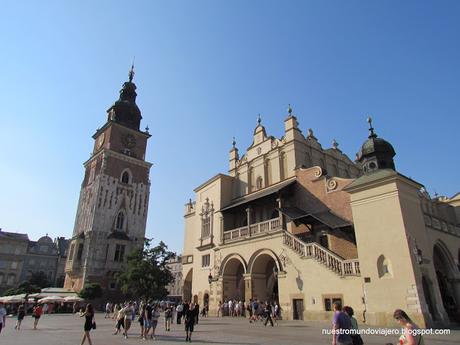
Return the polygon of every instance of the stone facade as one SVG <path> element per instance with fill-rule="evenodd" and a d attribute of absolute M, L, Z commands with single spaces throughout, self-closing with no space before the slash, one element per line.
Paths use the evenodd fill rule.
<path fill-rule="evenodd" d="M 180 301 L 182 298 L 182 258 L 179 254 L 170 259 L 167 266 L 174 278 L 173 282 L 167 286 L 168 294 L 167 299 L 174 301 Z"/>
<path fill-rule="evenodd" d="M 30 278 L 33 272 L 43 272 L 47 277 L 51 285 L 59 287 L 64 285 L 64 264 L 67 253 L 67 248 L 68 240 L 62 237 L 58 237 L 54 241 L 47 235 L 42 237 L 37 241 L 31 241 L 26 234 L 22 234 L 0 231 L 0 292 L 9 288 L 13 288 Z"/>
<path fill-rule="evenodd" d="M 141 115 L 135 102 L 136 96 L 136 87 L 132 81 L 133 72 L 131 71 L 129 81 L 124 83 L 120 95 L 120 99 L 108 110 L 107 122 L 94 135 L 94 148 L 91 158 L 84 163 L 85 173 L 82 184 L 73 234 L 66 266 L 66 274 L 65 287 L 79 291 L 87 282 L 99 282 L 107 294 L 117 295 L 115 276 L 122 269 L 127 256 L 132 250 L 143 246 L 148 208 L 150 184 L 149 175 L 151 164 L 145 161 L 145 153 L 149 136 L 148 129 L 144 131 L 139 130 Z"/>
<path fill-rule="evenodd" d="M 185 300 L 194 300 L 203 305 L 209 302 L 211 314 L 216 313 L 218 302 L 229 299 L 246 300 L 278 300 L 285 319 L 328 319 L 332 317 L 331 304 L 337 300 L 353 307 L 358 318 L 368 324 L 394 326 L 393 310 L 403 308 L 421 325 L 446 325 L 459 319 L 460 293 L 460 275 L 458 267 L 460 252 L 460 194 L 452 198 L 431 198 L 424 190 L 422 185 L 397 172 L 393 160 L 395 152 L 391 144 L 377 137 L 371 124 L 369 137 L 359 152 L 359 160 L 354 162 L 341 152 L 335 140 L 331 149 L 323 149 L 311 131 L 304 137 L 290 108 L 281 140 L 268 136 L 259 120 L 254 132 L 253 143 L 240 159 L 235 141 L 231 150 L 229 175 L 218 174 L 195 189 L 195 200 L 185 204 L 185 225 L 183 257 L 183 296 Z"/>

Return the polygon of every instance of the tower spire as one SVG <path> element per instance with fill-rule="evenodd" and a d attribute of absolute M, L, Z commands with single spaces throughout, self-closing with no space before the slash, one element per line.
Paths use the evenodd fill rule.
<path fill-rule="evenodd" d="M 133 60 L 131 68 L 129 71 L 129 82 L 131 83 L 133 79 L 135 73 L 134 70 L 134 57 Z"/>
<path fill-rule="evenodd" d="M 374 131 L 374 129 L 372 125 L 372 118 L 369 116 L 367 119 L 367 121 L 369 125 L 369 137 L 367 138 L 376 138 L 377 136 L 377 135 Z"/>

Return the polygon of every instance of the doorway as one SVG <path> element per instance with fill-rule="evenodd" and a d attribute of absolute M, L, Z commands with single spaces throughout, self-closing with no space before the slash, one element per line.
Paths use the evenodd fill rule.
<path fill-rule="evenodd" d="M 293 320 L 303 320 L 303 299 L 293 299 Z"/>

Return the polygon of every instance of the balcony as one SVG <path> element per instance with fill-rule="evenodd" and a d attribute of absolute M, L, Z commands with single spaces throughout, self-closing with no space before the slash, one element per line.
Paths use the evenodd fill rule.
<path fill-rule="evenodd" d="M 223 232 L 222 242 L 227 243 L 239 241 L 249 238 L 263 236 L 277 231 L 282 230 L 282 225 L 281 218 L 274 218 L 269 220 L 230 230 Z"/>

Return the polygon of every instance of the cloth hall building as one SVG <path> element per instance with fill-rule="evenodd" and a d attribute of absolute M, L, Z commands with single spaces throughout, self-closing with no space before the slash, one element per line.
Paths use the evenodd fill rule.
<path fill-rule="evenodd" d="M 354 308 L 357 317 L 369 324 L 394 326 L 393 311 L 398 308 L 404 309 L 421 325 L 448 325 L 459 320 L 460 294 L 460 193 L 451 198 L 441 197 L 431 198 L 420 183 L 397 172 L 394 161 L 395 151 L 390 143 L 377 136 L 371 122 L 368 137 L 360 149 L 356 161 L 349 160 L 334 141 L 332 148 L 324 149 L 309 129 L 306 137 L 302 133 L 290 107 L 284 123 L 285 132 L 281 140 L 268 135 L 260 120 L 254 130 L 252 145 L 241 156 L 234 142 L 229 155 L 229 173 L 215 175 L 195 189 L 195 200 L 185 204 L 185 229 L 182 261 L 183 299 L 209 305 L 210 314 L 217 313 L 218 303 L 230 299 L 242 300 L 279 301 L 283 319 L 315 320 L 331 318 L 331 304 L 337 300 Z"/>

